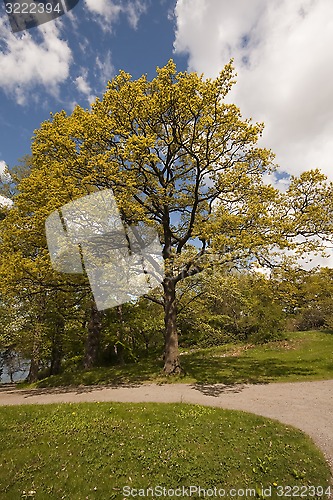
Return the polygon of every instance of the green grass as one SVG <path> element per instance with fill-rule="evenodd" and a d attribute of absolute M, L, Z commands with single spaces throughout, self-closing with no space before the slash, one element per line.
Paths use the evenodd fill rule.
<path fill-rule="evenodd" d="M 162 363 L 154 358 L 149 358 L 129 365 L 96 368 L 90 371 L 74 370 L 69 370 L 58 376 L 50 377 L 34 384 L 39 387 L 45 387 L 73 385 L 116 384 L 132 384 L 148 382 L 167 383 L 173 382 L 202 383 L 223 383 L 227 384 L 244 383 L 262 383 L 333 379 L 333 334 L 329 332 L 294 332 L 287 335 L 288 340 L 275 342 L 259 346 L 254 346 L 243 344 L 230 344 L 224 346 L 183 352 L 181 358 L 182 365 L 186 372 L 185 376 L 168 378 L 161 375 Z"/>
<path fill-rule="evenodd" d="M 57 499 L 68 499 L 72 500 L 125 498 L 122 488 L 128 486 L 138 489 L 158 486 L 168 488 L 196 485 L 205 488 L 251 488 L 272 487 L 273 494 L 271 498 L 278 498 L 277 487 L 283 485 L 304 486 L 313 485 L 327 488 L 330 480 L 329 469 L 322 455 L 309 438 L 294 428 L 285 426 L 275 421 L 242 412 L 182 404 L 161 404 L 86 403 L 76 404 L 5 407 L 0 408 L 0 499 L 12 500 L 31 498 L 38 500 Z"/>
<path fill-rule="evenodd" d="M 333 379 L 333 334 L 326 332 L 296 332 L 288 334 L 288 340 L 274 342 L 259 346 L 232 346 L 233 353 L 220 347 L 197 351 L 184 359 L 184 366 L 189 376 L 193 375 L 197 382 L 216 383 L 220 382 L 229 384 L 240 383 L 254 383 L 287 382 Z"/>

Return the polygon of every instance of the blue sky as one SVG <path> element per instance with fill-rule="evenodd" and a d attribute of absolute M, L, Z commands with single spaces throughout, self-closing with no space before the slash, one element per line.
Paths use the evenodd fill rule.
<path fill-rule="evenodd" d="M 153 78 L 157 66 L 163 66 L 172 56 L 176 61 L 179 69 L 186 69 L 186 57 L 173 54 L 173 44 L 175 36 L 175 20 L 172 14 L 175 6 L 175 0 L 150 0 L 143 2 L 120 2 L 111 4 L 121 7 L 103 15 L 89 8 L 87 2 L 81 1 L 71 13 L 38 28 L 34 28 L 24 33 L 10 34 L 3 6 L 1 11 L 3 37 L 1 41 L 0 72 L 11 71 L 13 77 L 7 82 L 3 76 L 0 88 L 1 111 L 0 116 L 1 137 L 0 142 L 0 161 L 6 162 L 10 169 L 24 155 L 29 153 L 33 131 L 40 126 L 41 122 L 49 118 L 50 111 L 55 112 L 61 109 L 71 112 L 75 102 L 86 108 L 96 96 L 101 96 L 108 82 L 121 68 L 132 74 L 135 79 L 144 73 Z M 35 61 L 39 59 L 39 68 L 23 68 L 26 74 L 21 78 L 19 64 L 30 57 Z M 50 75 L 43 78 L 35 75 L 38 70 Z M 24 52 L 23 46 L 28 40 L 30 44 L 29 51 Z M 48 37 L 51 41 L 48 46 L 46 41 Z M 53 78 L 57 81 L 52 85 Z"/>
<path fill-rule="evenodd" d="M 121 69 L 128 71 L 136 78 L 144 73 L 153 78 L 156 66 L 163 66 L 170 57 L 174 57 L 179 70 L 189 69 L 213 78 L 233 57 L 237 75 L 237 82 L 228 98 L 239 106 L 244 116 L 266 123 L 262 144 L 274 150 L 282 174 L 272 181 L 283 188 L 284 173 L 299 175 L 302 171 L 317 167 L 333 180 L 333 32 L 333 2 L 329 0 L 227 0 L 80 0 L 77 6 L 65 16 L 28 31 L 12 34 L 2 2 L 0 10 L 0 138 L 0 167 L 7 163 L 10 168 L 25 154 L 29 153 L 31 137 L 35 128 L 53 112 L 63 109 L 70 113 L 76 102 L 85 107 L 104 91 L 107 81 Z"/>

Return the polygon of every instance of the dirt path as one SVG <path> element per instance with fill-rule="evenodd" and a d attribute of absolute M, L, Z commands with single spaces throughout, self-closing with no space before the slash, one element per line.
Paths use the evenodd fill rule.
<path fill-rule="evenodd" d="M 11 386 L 0 386 L 0 405 L 5 405 L 90 402 L 102 401 L 129 402 L 174 402 L 193 403 L 224 408 L 241 410 L 276 419 L 286 424 L 292 425 L 309 434 L 317 445 L 324 452 L 333 474 L 333 380 L 326 381 L 291 383 L 278 383 L 263 385 L 236 385 L 232 386 L 220 385 L 189 385 L 185 384 L 124 386 L 110 387 L 89 387 L 23 390 L 18 390 Z"/>

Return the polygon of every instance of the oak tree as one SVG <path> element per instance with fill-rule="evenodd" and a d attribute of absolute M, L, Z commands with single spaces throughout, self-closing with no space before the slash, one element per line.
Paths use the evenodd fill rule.
<path fill-rule="evenodd" d="M 164 68 L 157 68 L 157 76 L 150 81 L 145 75 L 135 80 L 123 70 L 109 83 L 103 96 L 88 109 L 77 106 L 69 116 L 63 111 L 53 115 L 36 130 L 32 146 L 32 171 L 22 188 L 22 196 L 28 196 L 32 205 L 30 231 L 44 219 L 55 209 L 86 194 L 109 188 L 113 190 L 122 219 L 128 225 L 149 225 L 157 231 L 163 247 L 164 274 L 162 295 L 157 293 L 149 298 L 164 307 L 165 339 L 164 370 L 167 375 L 181 372 L 178 348 L 177 317 L 177 285 L 213 265 L 250 265 L 256 260 L 262 263 L 275 259 L 278 248 L 303 250 L 315 247 L 318 238 L 328 237 L 331 231 L 330 208 L 327 203 L 330 188 L 317 170 L 292 180 L 289 190 L 283 194 L 264 182 L 264 176 L 275 168 L 273 153 L 257 144 L 265 126 L 243 118 L 238 107 L 227 102 L 226 97 L 235 81 L 232 63 L 227 64 L 215 79 L 207 79 L 193 72 L 178 72 L 173 61 L 169 61 Z M 34 222 L 37 211 L 39 220 Z"/>

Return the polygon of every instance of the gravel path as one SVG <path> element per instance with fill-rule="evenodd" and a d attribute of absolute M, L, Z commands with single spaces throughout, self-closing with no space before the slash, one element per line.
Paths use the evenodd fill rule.
<path fill-rule="evenodd" d="M 0 386 L 0 405 L 5 405 L 90 402 L 102 401 L 129 402 L 176 402 L 193 403 L 224 408 L 241 410 L 276 419 L 286 424 L 292 425 L 309 434 L 325 455 L 333 473 L 333 380 L 311 382 L 262 384 L 254 385 L 194 385 L 182 384 L 158 385 L 153 384 L 134 386 L 136 385 L 108 387 L 87 387 L 46 389 L 18 390 L 11 386 Z"/>

